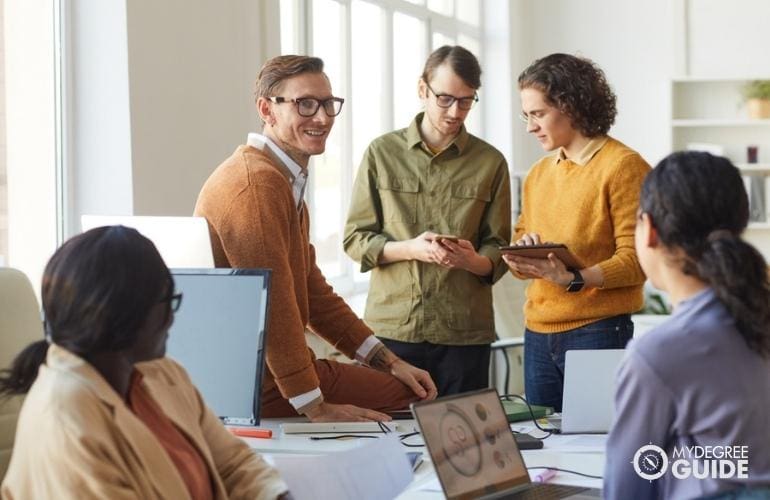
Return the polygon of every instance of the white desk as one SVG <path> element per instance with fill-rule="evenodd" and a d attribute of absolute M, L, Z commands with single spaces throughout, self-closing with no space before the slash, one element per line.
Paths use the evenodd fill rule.
<path fill-rule="evenodd" d="M 527 467 L 544 466 L 573 470 L 593 475 L 602 475 L 604 464 L 604 442 L 607 435 L 553 435 L 544 440 L 544 448 L 540 450 L 523 450 L 522 454 Z M 347 450 L 372 441 L 371 438 L 328 440 L 317 441 L 309 439 L 310 435 L 296 434 L 283 435 L 279 425 L 286 420 L 272 419 L 263 419 L 259 427 L 273 429 L 273 439 L 242 438 L 255 450 L 264 454 L 296 453 L 301 454 L 327 454 Z M 424 491 L 422 487 L 434 481 L 436 477 L 426 447 L 404 447 L 404 451 L 423 451 L 423 464 L 419 467 L 411 484 L 397 499 L 404 500 L 418 500 L 439 499 L 444 497 L 440 491 Z M 601 480 L 584 478 L 576 475 L 560 472 L 549 482 L 597 488 L 601 488 Z M 416 428 L 416 422 L 409 420 L 394 421 L 405 430 Z M 514 430 L 530 427 L 531 423 L 513 423 Z M 420 436 L 412 436 L 405 441 L 416 444 L 422 442 Z M 543 470 L 533 470 L 532 477 Z M 298 422 L 304 419 L 291 419 Z M 313 434 L 320 437 L 324 434 Z"/>

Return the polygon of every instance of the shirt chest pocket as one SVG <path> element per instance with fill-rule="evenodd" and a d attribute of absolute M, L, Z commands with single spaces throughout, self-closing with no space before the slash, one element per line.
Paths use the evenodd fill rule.
<path fill-rule="evenodd" d="M 419 181 L 415 178 L 401 177 L 403 178 L 380 177 L 377 181 L 377 186 L 382 206 L 383 216 L 384 222 L 403 222 L 412 224 L 417 222 L 417 205 L 419 190 Z"/>
<path fill-rule="evenodd" d="M 455 229 L 462 232 L 457 234 L 467 235 L 469 230 L 473 235 L 477 232 L 487 205 L 491 202 L 491 193 L 489 187 L 468 183 L 461 183 L 457 182 L 452 184 L 449 210 L 449 217 L 450 225 Z"/>

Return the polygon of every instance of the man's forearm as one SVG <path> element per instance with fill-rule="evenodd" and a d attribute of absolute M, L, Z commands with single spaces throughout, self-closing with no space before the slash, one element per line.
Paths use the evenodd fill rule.
<path fill-rule="evenodd" d="M 491 275 L 494 269 L 494 266 L 491 260 L 487 257 L 479 254 L 475 254 L 469 265 L 467 269 L 468 271 L 481 277 L 485 277 Z"/>
<path fill-rule="evenodd" d="M 379 257 L 378 262 L 380 264 L 385 264 L 409 260 L 413 260 L 410 245 L 410 240 L 403 241 L 389 241 L 385 244 L 382 252 Z"/>
<path fill-rule="evenodd" d="M 372 350 L 366 363 L 372 368 L 389 373 L 392 365 L 400 359 L 383 344 L 381 344 Z"/>

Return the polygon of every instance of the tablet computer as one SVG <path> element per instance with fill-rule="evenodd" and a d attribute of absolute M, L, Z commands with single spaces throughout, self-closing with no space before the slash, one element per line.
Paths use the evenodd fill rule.
<path fill-rule="evenodd" d="M 562 244 L 541 244 L 537 245 L 515 245 L 499 247 L 500 251 L 508 254 L 531 258 L 547 259 L 549 254 L 552 253 L 564 263 L 567 268 L 580 270 L 584 267 L 580 262 L 575 255 L 570 252 L 566 245 Z"/>

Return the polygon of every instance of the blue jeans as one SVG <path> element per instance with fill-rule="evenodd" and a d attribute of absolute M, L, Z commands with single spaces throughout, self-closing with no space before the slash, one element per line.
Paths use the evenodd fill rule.
<path fill-rule="evenodd" d="M 525 386 L 526 398 L 532 404 L 551 406 L 557 412 L 562 412 L 565 354 L 567 350 L 594 349 L 623 349 L 633 335 L 633 324 L 629 315 L 619 315 L 563 332 L 551 334 L 544 334 L 525 329 L 524 360 Z"/>

